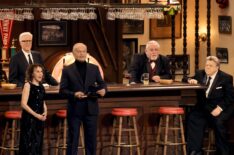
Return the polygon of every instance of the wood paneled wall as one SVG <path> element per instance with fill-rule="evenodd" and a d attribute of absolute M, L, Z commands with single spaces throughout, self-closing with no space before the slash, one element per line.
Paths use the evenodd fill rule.
<path fill-rule="evenodd" d="M 28 31 L 34 34 L 33 41 L 33 50 L 40 51 L 43 58 L 47 67 L 51 72 L 56 62 L 50 60 L 54 60 L 67 52 L 71 51 L 74 44 L 78 42 L 84 42 L 88 47 L 88 52 L 99 61 L 104 70 L 105 78 L 106 82 L 122 82 L 122 38 L 121 21 L 116 20 L 114 21 L 110 21 L 106 19 L 106 12 L 107 10 L 103 8 L 99 8 L 96 12 L 98 16 L 96 20 L 86 20 L 68 21 L 68 46 L 38 46 L 38 21 L 42 20 L 40 17 L 41 10 L 37 8 L 33 10 L 35 18 L 33 21 L 26 20 L 22 22 L 16 21 L 14 23 L 12 33 L 12 38 L 17 39 L 16 44 L 17 51 L 21 49 L 18 42 L 18 37 L 21 32 Z M 84 3 L 86 1 L 62 0 L 56 2 L 63 3 L 76 2 L 74 3 L 80 2 Z M 55 3 L 55 0 L 48 0 L 46 1 L 35 1 L 38 3 Z M 21 3 L 30 2 L 29 0 L 17 0 L 13 3 Z M 0 4 L 14 4 L 11 2 L 8 3 L 4 2 L 0 2 Z"/>

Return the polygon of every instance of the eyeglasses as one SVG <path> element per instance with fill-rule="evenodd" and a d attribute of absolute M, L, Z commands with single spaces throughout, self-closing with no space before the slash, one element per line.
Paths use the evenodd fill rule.
<path fill-rule="evenodd" d="M 31 43 L 33 41 L 31 40 L 22 40 L 21 42 L 27 43 Z"/>

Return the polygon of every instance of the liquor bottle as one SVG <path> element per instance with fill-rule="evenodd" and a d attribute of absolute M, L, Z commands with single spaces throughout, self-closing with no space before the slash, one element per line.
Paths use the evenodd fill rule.
<path fill-rule="evenodd" d="M 12 57 L 16 54 L 16 50 L 15 43 L 16 39 L 13 38 L 12 40 L 12 44 L 10 48 L 11 48 L 11 57 Z"/>

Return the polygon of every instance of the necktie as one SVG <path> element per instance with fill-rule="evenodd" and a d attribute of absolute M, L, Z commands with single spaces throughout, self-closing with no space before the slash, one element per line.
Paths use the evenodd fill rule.
<path fill-rule="evenodd" d="M 28 54 L 29 63 L 30 65 L 33 64 L 30 54 Z"/>
<path fill-rule="evenodd" d="M 206 84 L 208 90 L 210 83 L 211 78 L 212 79 L 209 75 L 208 80 Z"/>

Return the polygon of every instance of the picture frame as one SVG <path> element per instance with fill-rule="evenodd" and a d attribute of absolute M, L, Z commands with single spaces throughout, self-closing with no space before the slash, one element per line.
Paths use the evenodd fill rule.
<path fill-rule="evenodd" d="M 144 32 L 144 21 L 138 20 L 128 20 L 126 19 L 122 21 L 122 33 L 125 34 L 143 34 Z"/>
<path fill-rule="evenodd" d="M 122 51 L 123 55 L 123 63 L 122 61 L 123 67 L 123 73 L 124 75 L 128 73 L 128 70 L 130 66 L 133 55 L 137 53 L 138 49 L 138 39 L 136 38 L 125 38 L 127 39 L 123 39 L 123 45 L 122 43 L 123 47 L 122 46 L 123 53 Z"/>
<path fill-rule="evenodd" d="M 38 46 L 65 46 L 68 44 L 67 29 L 67 21 L 38 21 Z"/>
<path fill-rule="evenodd" d="M 232 34 L 232 17 L 230 16 L 218 16 L 218 23 L 219 33 L 230 34 Z"/>
<path fill-rule="evenodd" d="M 136 20 L 124 19 L 126 20 L 122 20 L 122 33 L 125 34 L 143 34 L 144 32 L 144 20 Z M 124 4 L 140 4 L 141 2 L 141 0 L 124 0 Z"/>
<path fill-rule="evenodd" d="M 124 0 L 124 3 L 127 4 L 134 4 L 141 3 L 141 0 Z"/>
<path fill-rule="evenodd" d="M 172 60 L 174 59 L 175 63 L 175 65 L 173 65 L 175 68 L 175 75 L 183 75 L 183 66 L 184 68 L 183 63 L 185 57 L 186 61 L 187 62 L 185 67 L 187 68 L 186 75 L 189 75 L 190 73 L 190 56 L 188 55 L 177 55 L 171 56 L 173 55 L 167 55 L 167 58 L 168 56 L 170 62 L 170 66 L 172 66 Z"/>
<path fill-rule="evenodd" d="M 224 63 L 228 64 L 228 49 L 226 48 L 216 47 L 216 56 L 219 58 L 220 62 L 220 63 Z"/>
<path fill-rule="evenodd" d="M 150 19 L 150 29 L 149 27 L 150 33 L 150 39 L 167 39 L 171 38 L 171 16 L 169 15 L 164 15 L 164 19 Z M 175 15 L 175 38 L 181 38 L 181 30 L 182 14 L 183 13 L 179 12 Z M 181 4 L 181 0 L 179 0 L 180 2 Z"/>

